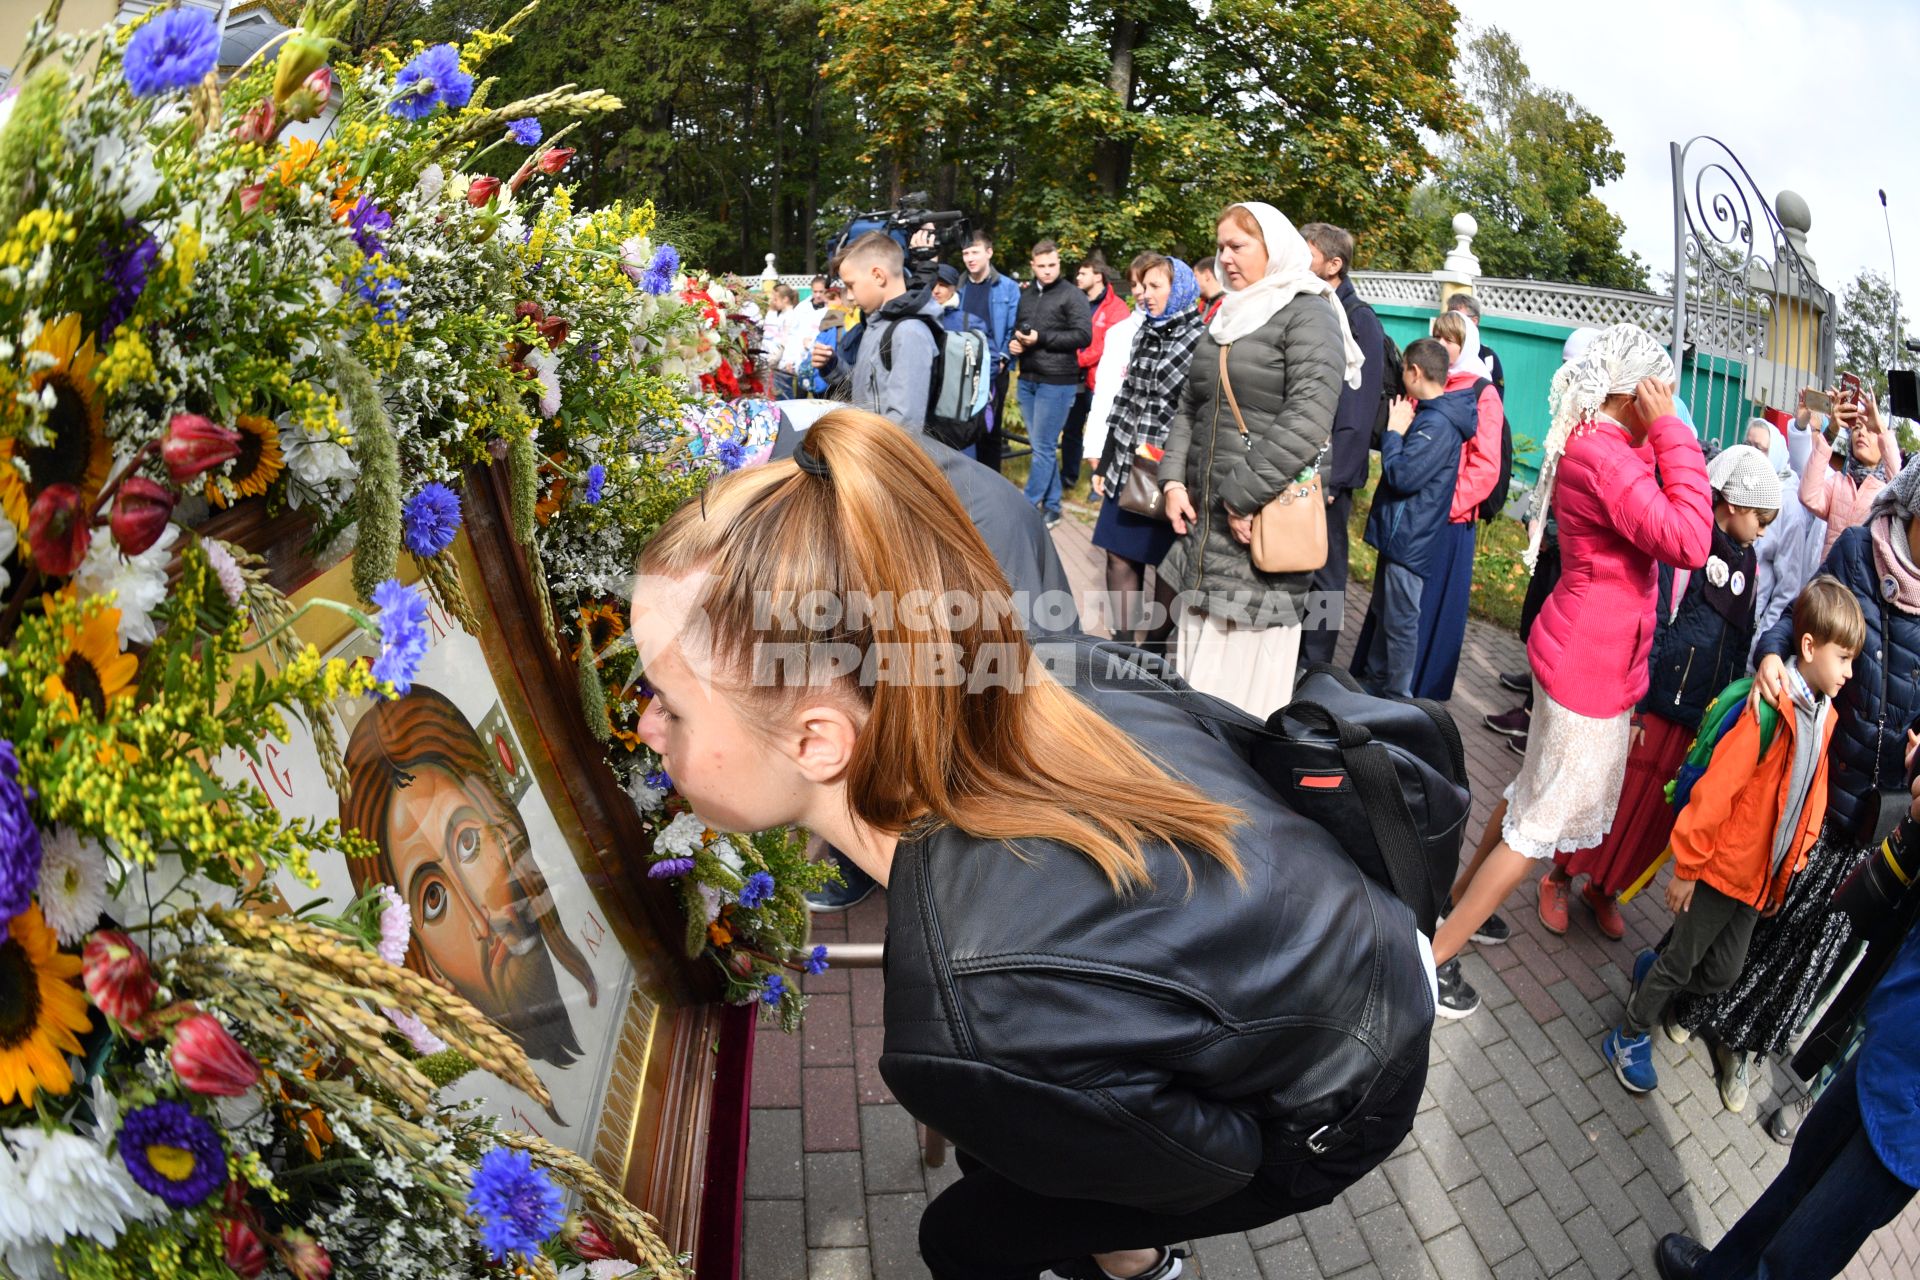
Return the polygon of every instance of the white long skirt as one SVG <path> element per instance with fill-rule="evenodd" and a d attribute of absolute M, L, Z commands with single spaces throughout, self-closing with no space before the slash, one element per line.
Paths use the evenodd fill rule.
<path fill-rule="evenodd" d="M 1192 686 L 1231 703 L 1264 721 L 1271 713 L 1290 702 L 1301 637 L 1300 625 L 1257 628 L 1222 621 L 1198 609 L 1187 609 L 1178 620 L 1176 666 L 1181 676 Z"/>

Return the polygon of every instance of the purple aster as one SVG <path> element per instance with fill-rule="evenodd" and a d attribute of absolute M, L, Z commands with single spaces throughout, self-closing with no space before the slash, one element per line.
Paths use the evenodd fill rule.
<path fill-rule="evenodd" d="M 827 959 L 827 948 L 823 945 L 816 945 L 812 949 L 804 963 L 805 971 L 810 975 L 817 976 L 827 971 L 830 966 Z"/>
<path fill-rule="evenodd" d="M 681 857 L 669 857 L 654 863 L 647 871 L 649 878 L 659 879 L 672 878 L 688 874 L 693 871 L 695 864 L 693 858 Z"/>
<path fill-rule="evenodd" d="M 420 596 L 395 579 L 389 579 L 374 590 L 373 602 L 381 611 L 376 620 L 381 632 L 381 651 L 372 664 L 371 674 L 376 681 L 392 681 L 398 697 L 407 695 L 429 647 L 426 625 L 427 608 Z"/>
<path fill-rule="evenodd" d="M 602 500 L 606 477 L 606 468 L 597 462 L 588 468 L 583 496 L 585 502 L 591 505 L 596 505 Z"/>
<path fill-rule="evenodd" d="M 768 974 L 765 979 L 764 985 L 760 998 L 762 1002 L 768 1005 L 778 1005 L 786 994 L 786 987 L 783 978 L 776 974 Z"/>
<path fill-rule="evenodd" d="M 744 908 L 750 909 L 757 908 L 772 898 L 775 891 L 775 882 L 772 876 L 764 871 L 756 871 L 749 876 L 738 895 L 739 904 Z"/>
<path fill-rule="evenodd" d="M 137 98 L 196 86 L 216 66 L 219 50 L 219 36 L 212 15 L 200 8 L 169 8 L 142 26 L 129 40 L 124 53 L 122 71 L 127 84 Z"/>
<path fill-rule="evenodd" d="M 108 250 L 105 256 L 105 277 L 113 291 L 104 315 L 101 331 L 102 338 L 110 337 L 131 313 L 144 290 L 152 267 L 158 255 L 159 245 L 151 235 L 142 232 L 137 238 L 122 246 Z"/>
<path fill-rule="evenodd" d="M 451 44 L 442 43 L 423 51 L 404 67 L 396 78 L 397 95 L 388 108 L 390 114 L 412 121 L 424 119 L 443 103 L 452 109 L 463 106 L 470 100 L 473 88 L 473 77 L 460 69 L 458 50 Z"/>
<path fill-rule="evenodd" d="M 532 147 L 538 143 L 542 136 L 541 126 L 537 118 L 527 117 L 508 123 L 507 130 L 513 141 L 522 146 Z"/>
<path fill-rule="evenodd" d="M 472 1188 L 468 1198 L 469 1209 L 482 1221 L 481 1238 L 496 1260 L 504 1260 L 508 1252 L 532 1253 L 559 1229 L 565 1217 L 565 1204 L 560 1192 L 546 1172 L 535 1168 L 528 1153 L 497 1146 L 483 1156 L 474 1169 Z"/>
<path fill-rule="evenodd" d="M 380 209 L 370 197 L 362 196 L 348 215 L 348 224 L 352 231 L 352 238 L 363 254 L 370 258 L 381 256 L 384 252 L 384 245 L 378 234 L 391 229 L 392 219 L 388 213 Z"/>
<path fill-rule="evenodd" d="M 408 501 L 403 509 L 404 539 L 409 550 L 417 556 L 425 558 L 437 555 L 451 545 L 457 535 L 462 520 L 460 499 L 456 493 L 446 485 L 436 482 L 425 486 Z"/>
<path fill-rule="evenodd" d="M 652 260 L 640 278 L 640 285 L 647 292 L 656 296 L 665 295 L 673 289 L 681 262 L 679 253 L 671 244 L 662 244 L 657 250 Z"/>
<path fill-rule="evenodd" d="M 164 1100 L 127 1112 L 118 1139 L 119 1152 L 136 1184 L 176 1209 L 192 1208 L 225 1187 L 228 1177 L 227 1158 L 218 1134 L 211 1124 L 178 1101 Z"/>
<path fill-rule="evenodd" d="M 10 921 L 27 910 L 39 878 L 42 859 L 41 837 L 28 806 L 34 793 L 19 782 L 20 765 L 11 740 L 0 739 L 0 945 L 8 941 Z"/>
<path fill-rule="evenodd" d="M 720 442 L 715 452 L 716 458 L 725 469 L 730 472 L 739 469 L 746 457 L 746 448 L 736 440 L 729 438 Z"/>

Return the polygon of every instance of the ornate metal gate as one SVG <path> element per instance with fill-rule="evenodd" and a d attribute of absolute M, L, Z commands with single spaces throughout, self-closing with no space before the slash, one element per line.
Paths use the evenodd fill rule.
<path fill-rule="evenodd" d="M 1671 349 L 1680 378 L 1679 396 L 1688 403 L 1702 438 L 1731 443 L 1742 440 L 1748 420 L 1766 406 L 1792 412 L 1801 386 L 1828 386 L 1833 372 L 1833 295 L 1821 285 L 1804 243 L 1811 216 L 1803 199 L 1782 191 L 1777 209 L 1769 204 L 1740 160 L 1720 140 L 1703 136 L 1671 145 L 1675 249 Z"/>

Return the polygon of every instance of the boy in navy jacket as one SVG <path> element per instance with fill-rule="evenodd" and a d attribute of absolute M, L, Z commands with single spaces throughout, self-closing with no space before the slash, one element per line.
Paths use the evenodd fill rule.
<path fill-rule="evenodd" d="M 1403 377 L 1407 395 L 1393 404 L 1381 446 L 1382 467 L 1365 530 L 1365 541 L 1379 552 L 1374 589 L 1352 670 L 1368 687 L 1391 696 L 1411 697 L 1423 580 L 1429 571 L 1435 544 L 1449 519 L 1461 446 L 1476 431 L 1477 413 L 1473 389 L 1445 392 L 1449 360 L 1447 349 L 1434 339 L 1419 339 L 1403 352 Z"/>

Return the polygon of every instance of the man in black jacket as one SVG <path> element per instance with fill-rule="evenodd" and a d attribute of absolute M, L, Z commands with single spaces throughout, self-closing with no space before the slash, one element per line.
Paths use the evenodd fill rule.
<path fill-rule="evenodd" d="M 1359 298 L 1348 276 L 1355 242 L 1348 231 L 1326 223 L 1310 223 L 1299 228 L 1312 253 L 1312 270 L 1321 278 L 1336 285 L 1336 297 L 1346 311 L 1352 335 L 1364 357 L 1359 387 L 1342 386 L 1334 420 L 1330 452 L 1322 487 L 1327 499 L 1328 559 L 1322 568 L 1314 573 L 1300 645 L 1302 665 L 1332 661 L 1344 621 L 1344 596 L 1348 578 L 1349 549 L 1348 528 L 1353 492 L 1367 483 L 1371 435 L 1381 412 L 1384 330 L 1374 310 Z"/>
<path fill-rule="evenodd" d="M 1092 342 L 1091 311 L 1087 296 L 1071 282 L 1061 279 L 1059 250 L 1052 240 L 1042 240 L 1032 248 L 1033 281 L 1022 293 L 1010 353 L 1019 358 L 1018 404 L 1033 452 L 1025 492 L 1027 500 L 1042 511 L 1049 529 L 1061 519 L 1061 474 L 1058 455 L 1061 434 L 1085 373 L 1078 364 L 1078 351 Z"/>

